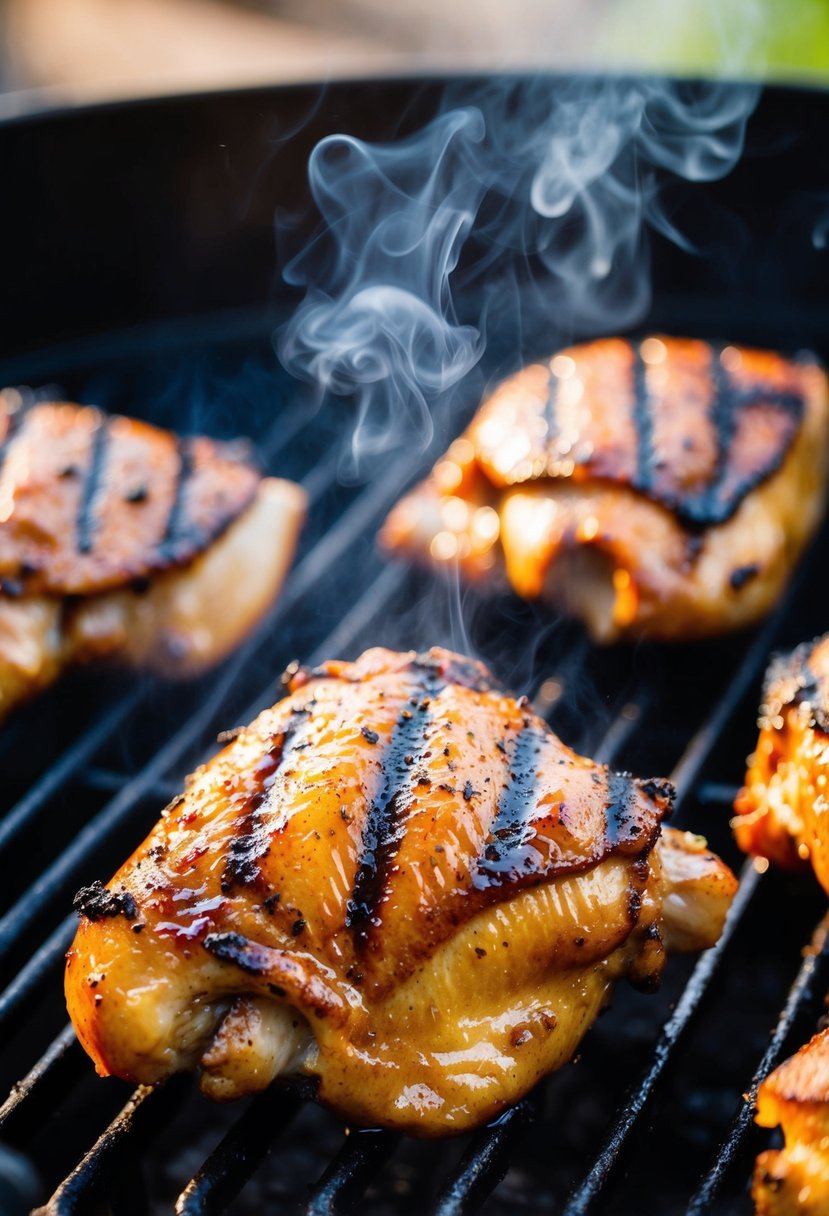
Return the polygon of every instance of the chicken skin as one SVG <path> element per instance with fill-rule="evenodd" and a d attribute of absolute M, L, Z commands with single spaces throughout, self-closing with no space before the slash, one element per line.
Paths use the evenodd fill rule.
<path fill-rule="evenodd" d="M 79 1038 L 100 1072 L 152 1084 L 179 1070 L 199 1068 L 202 1090 L 225 1100 L 266 1087 L 278 1073 L 299 1071 L 318 1079 L 320 1099 L 349 1120 L 430 1136 L 463 1131 L 497 1114 L 570 1057 L 622 975 L 645 989 L 657 985 L 667 950 L 710 947 L 719 935 L 737 881 L 698 837 L 659 828 L 673 796 L 670 784 L 612 772 L 572 752 L 526 704 L 499 690 L 483 665 L 436 648 L 423 656 L 374 649 L 354 662 L 332 662 L 287 676 L 287 693 L 198 772 L 112 882 L 83 889 L 76 902 L 81 921 L 65 970 L 68 1007 Z"/>
<path fill-rule="evenodd" d="M 780 1151 L 768 1150 L 757 1157 L 752 1192 L 758 1216 L 824 1216 L 829 1210 L 829 1030 L 823 1030 L 766 1078 L 758 1092 L 756 1120 L 761 1126 L 771 1128 L 781 1125 L 785 1138 L 785 1147 Z"/>
<path fill-rule="evenodd" d="M 290 483 L 260 476 L 243 446 L 198 438 L 184 439 L 145 423 L 66 403 L 40 403 L 27 408 L 17 393 L 0 393 L 0 720 L 19 702 L 50 683 L 71 663 L 107 659 L 156 668 L 169 675 L 192 675 L 227 655 L 254 626 L 277 594 L 291 560 L 304 513 L 304 492 Z"/>
<path fill-rule="evenodd" d="M 582 620 L 597 643 L 641 636 L 667 640 L 709 636 L 748 625 L 762 617 L 774 603 L 824 511 L 829 450 L 829 400 L 826 377 L 814 362 L 787 360 L 774 353 L 733 347 L 716 348 L 700 340 L 651 337 L 637 343 L 613 337 L 570 348 L 505 380 L 482 405 L 464 435 L 453 443 L 427 480 L 395 506 L 385 524 L 381 541 L 388 550 L 443 565 L 456 563 L 471 582 L 506 581 L 520 597 L 545 600 Z"/>
<path fill-rule="evenodd" d="M 789 655 L 774 660 L 767 675 L 759 724 L 760 732 L 755 752 L 749 757 L 745 784 L 736 798 L 734 828 L 738 844 L 746 853 L 763 856 L 786 868 L 797 869 L 811 864 L 821 885 L 829 894 L 829 835 L 827 789 L 829 778 L 829 634 L 813 642 L 802 645 Z"/>

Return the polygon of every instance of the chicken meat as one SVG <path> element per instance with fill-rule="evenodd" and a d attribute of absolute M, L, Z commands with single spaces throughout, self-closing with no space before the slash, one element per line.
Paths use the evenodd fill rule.
<path fill-rule="evenodd" d="M 305 511 L 303 490 L 289 482 L 260 476 L 244 444 L 219 443 L 203 437 L 184 438 L 142 422 L 59 401 L 27 406 L 17 392 L 0 393 L 0 720 L 18 703 L 53 681 L 68 664 L 106 658 L 158 669 L 166 675 L 193 675 L 226 655 L 253 628 L 277 594 L 291 560 Z"/>
<path fill-rule="evenodd" d="M 811 865 L 821 885 L 829 893 L 829 808 L 826 786 L 829 781 L 829 634 L 815 641 L 798 646 L 791 654 L 774 659 L 767 674 L 760 717 L 758 743 L 749 759 L 745 783 L 735 802 L 734 829 L 739 846 L 749 854 L 762 856 L 786 868 L 797 869 Z"/>
<path fill-rule="evenodd" d="M 385 523 L 381 542 L 389 550 L 444 566 L 457 564 L 466 578 L 484 584 L 505 581 L 523 598 L 545 600 L 583 620 L 598 643 L 637 636 L 668 640 L 712 635 L 751 624 L 773 605 L 824 511 L 829 444 L 829 398 L 825 373 L 808 357 L 793 362 L 771 352 L 710 345 L 704 341 L 651 336 L 638 343 L 613 337 L 570 348 L 505 380 L 482 405 L 466 431 L 435 466 L 430 477 L 396 505 Z"/>
<path fill-rule="evenodd" d="M 829 1030 L 823 1030 L 767 1077 L 759 1088 L 756 1119 L 761 1126 L 771 1128 L 781 1125 L 786 1143 L 782 1150 L 767 1150 L 757 1157 L 752 1192 L 758 1216 L 825 1216 L 829 1209 Z"/>
<path fill-rule="evenodd" d="M 737 881 L 700 838 L 660 827 L 673 797 L 669 783 L 616 773 L 570 751 L 526 703 L 500 691 L 483 665 L 439 649 L 420 655 L 375 649 L 353 662 L 332 662 L 287 676 L 287 694 L 193 775 L 147 839 L 106 886 L 96 883 L 78 893 L 80 924 L 65 970 L 68 1007 L 80 1040 L 101 1073 L 153 1084 L 180 1070 L 198 1068 L 203 1091 L 220 1100 L 262 1089 L 279 1073 L 302 1072 L 318 1079 L 320 1099 L 351 1122 L 394 1127 L 427 1136 L 463 1131 L 498 1114 L 545 1074 L 567 1062 L 621 976 L 648 990 L 658 983 L 667 950 L 701 950 L 717 941 Z"/>

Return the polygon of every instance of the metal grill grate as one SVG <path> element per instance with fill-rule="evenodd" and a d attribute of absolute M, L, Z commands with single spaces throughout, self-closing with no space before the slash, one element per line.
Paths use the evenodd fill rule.
<path fill-rule="evenodd" d="M 698 1152 L 694 1184 L 661 1195 L 665 1174 L 655 1176 L 643 1208 L 634 1151 L 659 1099 L 669 1100 L 672 1071 L 693 1055 L 695 1034 L 724 1001 L 723 980 L 739 956 L 738 939 L 777 877 L 748 866 L 722 941 L 692 966 L 672 963 L 664 997 L 625 997 L 585 1042 L 583 1058 L 490 1126 L 463 1141 L 424 1146 L 375 1129 L 342 1136 L 335 1121 L 314 1106 L 306 1083 L 283 1083 L 230 1112 L 208 1108 L 185 1078 L 127 1097 L 121 1083 L 96 1081 L 62 1014 L 59 973 L 76 921 L 64 913 L 77 886 L 108 873 L 139 842 L 187 771 L 210 753 L 215 730 L 251 718 L 275 697 L 275 676 L 296 653 L 312 663 L 374 645 L 457 641 L 442 593 L 433 601 L 433 635 L 411 639 L 412 604 L 428 591 L 428 580 L 383 563 L 372 544 L 377 525 L 403 484 L 414 476 L 408 457 L 393 462 L 366 488 L 340 486 L 335 473 L 341 421 L 333 410 L 306 427 L 300 403 L 286 409 L 259 448 L 274 471 L 303 480 L 313 504 L 304 546 L 278 606 L 262 631 L 215 675 L 174 696 L 145 681 L 101 683 L 85 675 L 23 714 L 9 749 L 79 697 L 93 703 L 101 686 L 108 698 L 12 803 L 0 824 L 0 863 L 10 879 L 0 923 L 0 1034 L 20 1045 L 17 1073 L 37 1059 L 0 1111 L 0 1136 L 32 1154 L 52 1195 L 44 1209 L 55 1216 L 104 1209 L 122 1213 L 169 1210 L 169 1194 L 159 1194 L 156 1137 L 175 1145 L 180 1164 L 175 1211 L 184 1214 L 258 1210 L 239 1197 L 253 1177 L 295 1173 L 267 1210 L 314 1214 L 359 1211 L 460 1213 L 561 1210 L 567 1215 L 645 1210 L 715 1212 L 722 1193 L 743 1204 L 752 1134 L 750 1100 L 758 1083 L 800 1031 L 816 1021 L 829 972 L 822 922 L 777 1020 L 762 1029 L 759 1054 L 750 1035 L 723 1083 L 725 1106 Z M 682 826 L 701 826 L 728 853 L 728 796 L 751 742 L 758 681 L 771 646 L 816 631 L 809 588 L 817 577 L 807 563 L 784 603 L 756 635 L 682 652 L 596 653 L 573 628 L 560 626 L 541 640 L 536 658 L 536 704 L 568 741 L 600 759 L 654 772 L 673 769 Z M 475 643 L 506 677 L 522 669 L 522 640 L 535 622 L 530 610 L 504 600 L 474 616 Z M 770 1009 L 798 957 L 788 939 L 778 950 Z M 815 912 L 813 898 L 799 895 L 789 939 Z M 208 1134 L 188 1145 L 189 1114 L 195 1103 Z M 54 826 L 68 806 L 73 827 L 61 834 Z M 617 1065 L 606 1071 L 604 1055 L 619 1040 Z M 271 1151 L 278 1164 L 259 1169 Z"/>

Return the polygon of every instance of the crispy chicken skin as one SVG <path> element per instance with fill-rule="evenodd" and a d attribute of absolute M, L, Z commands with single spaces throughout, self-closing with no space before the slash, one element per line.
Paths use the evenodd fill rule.
<path fill-rule="evenodd" d="M 426 1136 L 465 1130 L 495 1115 L 569 1058 L 622 975 L 646 989 L 657 984 L 667 949 L 702 949 L 717 940 L 736 882 L 698 837 L 659 829 L 673 794 L 669 784 L 614 773 L 570 751 L 526 705 L 497 689 L 484 666 L 439 649 L 420 656 L 375 649 L 356 660 L 293 673 L 286 694 L 193 776 L 145 842 L 107 885 L 85 888 L 75 902 L 82 920 L 66 966 L 66 995 L 75 1029 L 99 1071 L 153 1084 L 178 1070 L 199 1067 L 203 1091 L 222 1100 L 263 1088 L 282 1071 L 302 1071 L 319 1079 L 319 1097 L 350 1121 L 395 1127 Z"/>
<path fill-rule="evenodd" d="M 467 578 L 480 582 L 504 578 L 521 597 L 543 598 L 583 620 L 596 642 L 643 636 L 666 640 L 708 636 L 751 624 L 768 612 L 821 517 L 825 504 L 829 425 L 826 376 L 814 362 L 791 362 L 774 353 L 733 347 L 716 348 L 700 340 L 651 337 L 637 343 L 613 337 L 571 348 L 508 379 L 483 403 L 464 435 L 455 441 L 425 482 L 397 504 L 386 521 L 381 540 L 387 549 L 442 564 L 457 562 Z"/>
<path fill-rule="evenodd" d="M 781 1150 L 768 1150 L 757 1157 L 752 1192 L 758 1216 L 824 1216 L 829 1210 L 829 1029 L 817 1034 L 791 1058 L 778 1067 L 760 1086 L 757 1102 L 757 1122 L 766 1128 L 781 1126 L 785 1137 L 785 1147 Z"/>
<path fill-rule="evenodd" d="M 52 682 L 69 663 L 110 658 L 176 675 L 193 674 L 223 657 L 249 632 L 277 594 L 291 559 L 304 512 L 304 492 L 287 482 L 261 478 L 243 446 L 200 438 L 184 439 L 142 422 L 66 403 L 44 403 L 25 409 L 14 393 L 0 394 L 0 719 L 17 703 Z"/>
<path fill-rule="evenodd" d="M 736 798 L 734 828 L 738 844 L 747 853 L 763 856 L 786 868 L 804 868 L 810 861 L 821 884 L 829 894 L 829 835 L 827 791 L 829 780 L 829 634 L 818 640 L 801 645 L 789 655 L 774 659 L 767 674 L 759 723 L 760 733 L 754 753 L 749 758 L 745 784 Z"/>

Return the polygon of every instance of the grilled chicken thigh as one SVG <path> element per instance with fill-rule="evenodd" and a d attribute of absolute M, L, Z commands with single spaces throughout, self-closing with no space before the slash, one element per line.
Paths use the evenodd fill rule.
<path fill-rule="evenodd" d="M 185 439 L 141 422 L 66 403 L 42 403 L 26 409 L 14 393 L 0 394 L 0 719 L 18 702 L 50 683 L 69 663 L 106 658 L 157 668 L 166 674 L 193 674 L 226 655 L 254 625 L 275 597 L 290 562 L 304 511 L 304 493 L 290 482 L 261 478 L 242 446 L 201 438 Z"/>
<path fill-rule="evenodd" d="M 279 1072 L 301 1071 L 318 1078 L 320 1098 L 348 1119 L 433 1135 L 466 1129 L 496 1114 L 569 1057 L 623 975 L 646 989 L 657 984 L 668 949 L 701 949 L 715 943 L 736 885 L 732 873 L 693 836 L 659 829 L 673 794 L 669 784 L 614 773 L 570 751 L 526 705 L 497 689 L 484 666 L 440 649 L 418 656 L 377 649 L 356 660 L 293 673 L 286 694 L 193 776 L 144 843 L 108 884 L 85 888 L 75 902 L 82 920 L 65 971 L 68 1005 L 77 1033 L 101 1073 L 154 1084 L 177 1070 L 199 1067 L 203 1091 L 220 1099 L 264 1088 Z"/>
<path fill-rule="evenodd" d="M 468 579 L 485 582 L 504 576 L 519 596 L 545 599 L 581 618 L 599 643 L 637 635 L 669 640 L 712 635 L 755 622 L 772 606 L 824 510 L 829 445 L 829 401 L 825 374 L 812 362 L 791 362 L 773 353 L 732 347 L 717 348 L 698 340 L 651 337 L 637 343 L 615 338 L 573 347 L 504 381 L 423 483 L 392 509 L 381 538 L 388 549 L 442 564 L 457 562 Z"/>
<path fill-rule="evenodd" d="M 824 1216 L 829 1210 L 829 1030 L 824 1030 L 815 1036 L 790 1059 L 777 1068 L 760 1086 L 757 1103 L 757 1122 L 765 1127 L 782 1126 L 785 1138 L 785 1149 L 765 1151 L 757 1159 L 752 1192 L 758 1216 Z"/>
<path fill-rule="evenodd" d="M 827 787 L 829 780 L 829 634 L 814 642 L 803 644 L 789 655 L 774 660 L 767 675 L 759 724 L 760 732 L 755 751 L 749 758 L 745 783 L 736 800 L 734 827 L 739 846 L 748 853 L 763 856 L 787 868 L 804 868 L 810 861 L 821 884 L 829 894 L 829 835 Z"/>

